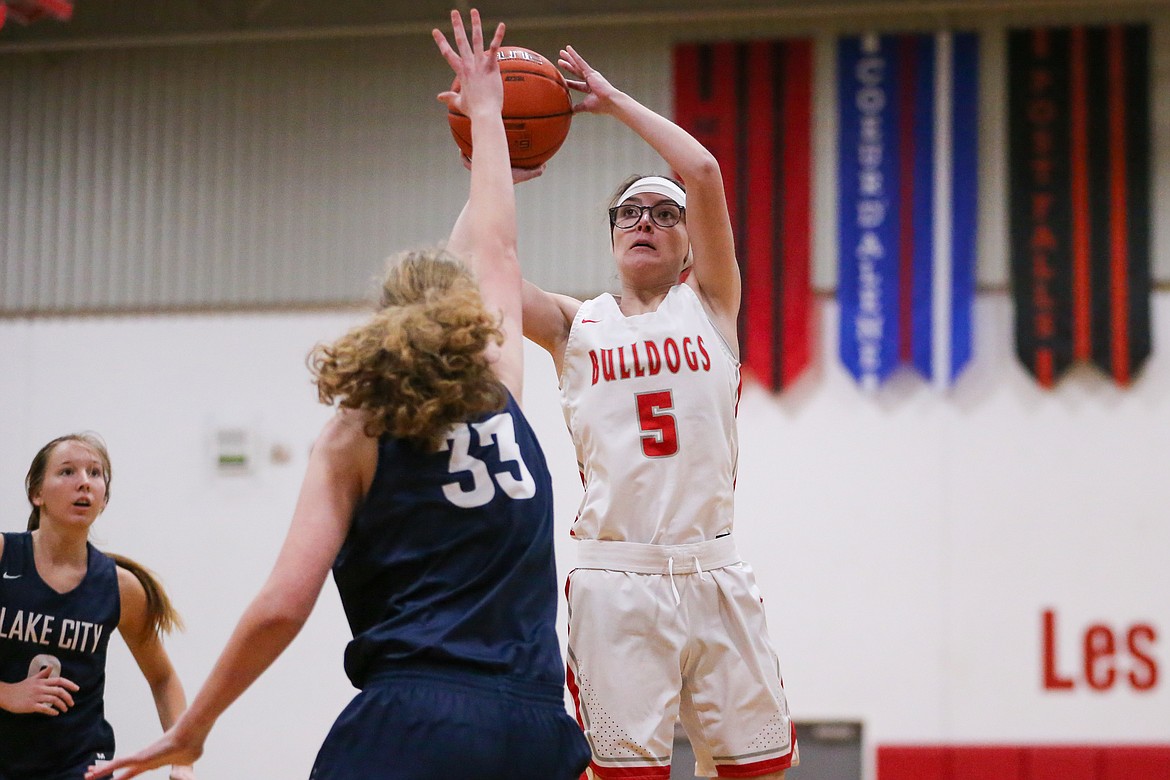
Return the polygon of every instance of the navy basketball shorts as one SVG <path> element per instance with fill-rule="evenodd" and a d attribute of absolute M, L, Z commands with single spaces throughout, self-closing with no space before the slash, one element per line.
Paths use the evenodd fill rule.
<path fill-rule="evenodd" d="M 356 696 L 335 721 L 318 754 L 310 780 L 366 780 L 501 780 L 515 778 L 534 780 L 576 780 L 588 765 L 590 753 L 580 727 L 568 713 L 559 686 L 540 685 L 461 670 L 413 669 L 381 672 Z"/>

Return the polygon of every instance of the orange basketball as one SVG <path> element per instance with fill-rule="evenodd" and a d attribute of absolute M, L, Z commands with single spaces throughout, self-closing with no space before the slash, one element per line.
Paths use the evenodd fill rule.
<path fill-rule="evenodd" d="M 512 166 L 519 168 L 536 168 L 551 158 L 562 145 L 569 131 L 572 115 L 572 100 L 564 78 L 552 62 L 536 52 L 520 47 L 506 46 L 499 49 L 498 56 L 504 87 L 504 96 L 502 112 Z M 472 157 L 471 124 L 468 117 L 456 111 L 449 111 L 448 120 L 455 140 L 465 156 Z M 458 91 L 459 86 L 457 78 L 451 89 Z"/>

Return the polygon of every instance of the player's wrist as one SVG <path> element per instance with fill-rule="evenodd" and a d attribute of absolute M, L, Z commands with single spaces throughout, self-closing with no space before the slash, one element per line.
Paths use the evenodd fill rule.
<path fill-rule="evenodd" d="M 193 709 L 187 709 L 173 725 L 170 731 L 170 735 L 174 744 L 193 748 L 197 753 L 201 754 L 205 742 L 215 722 L 214 718 L 208 719 L 199 717 L 193 713 Z"/>
<path fill-rule="evenodd" d="M 468 115 L 473 121 L 478 120 L 490 121 L 501 118 L 502 104 L 498 104 L 493 106 L 477 106 L 469 107 Z"/>

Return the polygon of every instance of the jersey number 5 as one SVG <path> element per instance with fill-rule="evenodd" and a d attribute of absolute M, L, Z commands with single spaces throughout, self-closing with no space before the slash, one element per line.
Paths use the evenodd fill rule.
<path fill-rule="evenodd" d="M 535 496 L 536 484 L 522 457 L 516 438 L 513 418 L 510 414 L 500 413 L 480 423 L 456 425 L 450 432 L 440 449 L 451 451 L 447 470 L 452 474 L 471 474 L 472 487 L 465 491 L 458 480 L 443 485 L 443 494 L 453 504 L 461 508 L 472 508 L 486 505 L 494 498 L 497 484 L 512 499 L 526 499 Z M 517 464 L 520 476 L 518 480 L 508 469 L 490 474 L 486 463 L 470 453 L 471 428 L 475 429 L 482 445 L 493 439 L 499 451 L 500 463 L 511 461 Z"/>
<path fill-rule="evenodd" d="M 644 455 L 650 458 L 667 457 L 676 454 L 678 450 L 678 436 L 675 416 L 669 413 L 673 408 L 673 399 L 670 390 L 635 394 L 636 405 L 641 433 L 641 445 Z"/>

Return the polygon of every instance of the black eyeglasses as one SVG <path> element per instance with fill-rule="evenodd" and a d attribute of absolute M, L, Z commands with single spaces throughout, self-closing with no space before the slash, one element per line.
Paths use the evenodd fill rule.
<path fill-rule="evenodd" d="M 642 205 L 635 203 L 624 203 L 609 209 L 610 226 L 625 230 L 633 228 L 640 222 L 643 214 L 649 212 L 651 221 L 660 228 L 669 228 L 678 224 L 682 219 L 685 213 L 685 208 L 671 201 L 663 201 L 652 205 Z"/>

